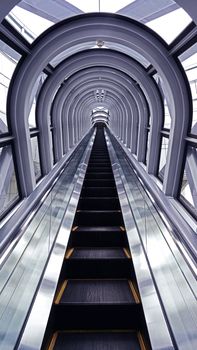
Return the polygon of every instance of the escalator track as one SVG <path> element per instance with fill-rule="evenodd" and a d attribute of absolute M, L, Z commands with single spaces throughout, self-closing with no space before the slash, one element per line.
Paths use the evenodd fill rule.
<path fill-rule="evenodd" d="M 126 232 L 111 165 L 102 125 L 98 125 L 96 135 L 89 162 L 70 237 L 61 272 L 42 347 L 43 350 L 75 350 L 79 349 L 102 350 L 128 350 L 141 350 L 150 349 L 150 344 L 134 270 Z"/>

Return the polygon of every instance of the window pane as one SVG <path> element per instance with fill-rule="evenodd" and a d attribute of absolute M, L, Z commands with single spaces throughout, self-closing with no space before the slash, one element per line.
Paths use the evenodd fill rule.
<path fill-rule="evenodd" d="M 36 112 L 35 114 L 36 106 L 36 101 L 39 94 L 41 88 L 47 76 L 46 74 L 42 72 L 37 79 L 32 90 L 31 98 L 30 101 L 31 107 L 28 120 L 29 120 L 29 126 L 30 128 L 34 128 L 37 126 L 36 123 Z"/>
<path fill-rule="evenodd" d="M 13 159 L 11 146 L 9 145 L 0 148 L 0 215 L 6 211 L 19 197 L 18 190 L 15 173 Z"/>
<path fill-rule="evenodd" d="M 100 0 L 100 12 L 109 12 L 114 13 L 118 11 L 124 7 L 135 1 L 136 0 L 121 0 L 117 1 L 105 0 Z M 99 12 L 99 1 L 97 0 L 88 0 L 84 1 L 78 0 L 68 0 L 68 2 L 77 7 L 82 11 L 85 12 Z"/>
<path fill-rule="evenodd" d="M 0 39 L 0 133 L 3 133 L 8 131 L 7 124 L 6 112 L 6 108 L 7 94 L 11 78 L 15 69 L 17 63 L 21 56 L 2 41 Z"/>
<path fill-rule="evenodd" d="M 52 146 L 52 154 L 53 160 L 53 164 L 54 166 L 56 162 L 55 161 L 54 152 L 54 148 L 53 144 L 54 146 L 53 137 L 53 128 L 50 132 L 50 143 Z"/>
<path fill-rule="evenodd" d="M 197 46 L 195 45 L 194 45 L 187 51 L 182 54 L 179 58 L 186 73 L 189 82 L 192 95 L 193 107 L 193 113 L 192 124 L 191 133 L 197 135 Z"/>
<path fill-rule="evenodd" d="M 170 129 L 171 125 L 171 118 L 169 110 L 167 103 L 166 99 L 165 101 L 164 99 L 164 128 Z"/>
<path fill-rule="evenodd" d="M 192 21 L 190 16 L 187 14 L 188 13 L 181 8 L 176 10 L 162 16 L 151 21 L 146 23 L 146 25 L 158 33 L 167 43 L 171 43 L 184 29 L 188 24 Z"/>
<path fill-rule="evenodd" d="M 41 176 L 40 160 L 39 153 L 38 144 L 38 140 L 37 136 L 33 137 L 31 139 L 32 154 L 33 158 L 34 169 L 36 180 L 38 180 Z"/>
<path fill-rule="evenodd" d="M 197 149 L 193 147 L 189 146 L 188 148 L 185 167 L 182 181 L 181 190 L 181 196 L 185 198 L 192 210 L 195 210 L 196 215 L 197 213 L 197 184 L 196 180 L 197 168 Z"/>
<path fill-rule="evenodd" d="M 162 144 L 160 157 L 159 168 L 159 176 L 162 181 L 164 177 L 165 168 L 167 157 L 168 147 L 169 139 L 164 137 L 162 137 Z"/>
<path fill-rule="evenodd" d="M 165 95 L 165 91 L 164 84 L 163 85 L 162 78 L 158 75 L 160 74 L 155 74 L 154 77 L 153 77 L 157 84 L 163 98 L 164 108 L 164 128 L 170 129 L 171 124 L 171 120 L 170 109 L 169 111 L 170 106 L 168 104 L 167 99 Z"/>
<path fill-rule="evenodd" d="M 18 6 L 15 6 L 6 18 L 13 27 L 27 40 L 31 43 L 43 32 L 48 28 L 54 24 L 54 22 L 52 22 L 42 17 L 24 9 Z"/>
<path fill-rule="evenodd" d="M 150 132 L 148 129 L 147 143 L 146 158 L 146 163 L 144 164 L 147 164 L 149 154 L 150 140 Z"/>

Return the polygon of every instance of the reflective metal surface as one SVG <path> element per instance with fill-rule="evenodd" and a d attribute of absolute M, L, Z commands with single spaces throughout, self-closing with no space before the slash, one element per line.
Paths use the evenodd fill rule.
<path fill-rule="evenodd" d="M 148 264 L 147 258 L 145 254 L 132 212 L 130 206 L 124 184 L 126 183 L 123 172 L 120 165 L 111 142 L 106 133 L 106 138 L 116 184 L 123 215 L 133 262 L 138 283 L 138 285 L 142 302 L 146 320 L 152 348 L 153 350 L 160 349 L 174 349 L 160 304 Z"/>
<path fill-rule="evenodd" d="M 73 186 L 65 213 L 50 257 L 41 283 L 34 303 L 23 334 L 19 345 L 16 349 L 40 349 L 42 342 L 50 311 L 57 285 L 59 276 L 67 245 L 73 221 L 84 179 L 88 162 L 92 147 L 95 135 L 95 131 L 82 157 L 73 181 Z"/>
<path fill-rule="evenodd" d="M 114 164 L 113 167 L 117 183 L 119 180 L 119 192 L 121 187 L 120 197 L 132 255 L 140 290 L 148 327 L 153 348 L 160 348 L 162 342 L 161 339 L 166 339 L 170 340 L 170 336 L 166 331 L 165 320 L 171 334 L 175 348 L 182 349 L 193 350 L 197 348 L 197 325 L 196 280 L 179 250 L 170 237 L 168 230 L 147 193 L 128 162 L 122 147 L 112 137 L 112 145 L 108 138 L 108 142 L 111 156 Z M 147 302 L 146 286 L 148 288 L 150 281 L 147 277 L 151 272 L 154 287 L 150 297 L 157 298 L 160 305 L 159 309 L 154 309 L 155 303 Z M 158 320 L 162 317 L 162 311 L 165 316 L 163 323 Z M 153 317 L 154 327 L 152 328 L 152 323 L 149 319 Z M 116 148 L 114 153 L 113 145 Z M 147 272 L 147 262 L 149 267 Z"/>
<path fill-rule="evenodd" d="M 1 268 L 0 275 L 0 332 L 1 338 L 0 345 L 0 349 L 4 350 L 13 349 L 23 326 L 30 308 L 48 259 L 59 231 L 62 226 L 62 220 L 64 219 L 65 213 L 69 213 L 68 226 L 72 218 L 72 209 L 73 196 L 77 196 L 86 167 L 86 159 L 89 153 L 91 141 L 90 140 L 84 154 L 84 148 L 87 144 L 87 138 L 76 151 L 69 163 L 69 167 L 65 167 L 65 169 L 47 196 L 27 227 L 18 243 L 14 248 Z M 68 237 L 65 227 L 59 233 L 64 232 L 64 245 L 66 246 Z M 55 256 L 61 247 L 58 237 Z M 39 312 L 39 319 L 43 319 Z M 43 307 L 46 302 L 42 300 Z"/>

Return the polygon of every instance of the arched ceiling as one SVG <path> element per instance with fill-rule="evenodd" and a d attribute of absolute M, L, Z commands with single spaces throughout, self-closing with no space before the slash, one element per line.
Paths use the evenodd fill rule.
<path fill-rule="evenodd" d="M 55 159 L 59 160 L 66 150 L 74 144 L 90 126 L 93 109 L 104 106 L 109 112 L 110 118 L 108 118 L 109 126 L 117 135 L 137 156 L 138 161 L 145 162 L 146 152 L 147 135 L 144 130 L 150 127 L 150 149 L 147 161 L 147 171 L 151 174 L 156 174 L 159 156 L 160 132 L 163 125 L 164 111 L 162 97 L 156 83 L 149 73 L 148 65 L 159 74 L 169 102 L 172 120 L 171 127 L 171 141 L 169 147 L 169 156 L 166 166 L 174 179 L 180 169 L 180 165 L 183 159 L 183 147 L 177 143 L 176 137 L 181 138 L 185 137 L 191 122 L 191 97 L 184 71 L 176 58 L 169 54 L 169 46 L 157 34 L 141 23 L 126 17 L 104 13 L 91 13 L 71 17 L 55 24 L 37 38 L 29 48 L 29 52 L 20 61 L 16 69 L 9 89 L 7 114 L 15 142 L 15 151 L 18 158 L 18 168 L 19 176 L 24 179 L 22 193 L 26 194 L 31 192 L 35 185 L 35 180 L 33 176 L 33 167 L 30 156 L 31 152 L 28 127 L 28 118 L 31 107 L 32 93 L 37 80 L 42 72 L 50 66 L 54 65 L 48 77 L 43 84 L 38 95 L 36 110 L 36 118 L 40 136 L 40 151 L 42 162 L 42 172 L 46 175 L 53 167 L 53 158 L 50 147 L 51 127 L 55 127 L 53 132 L 55 153 Z M 2 16 L 20 1 L 14 0 L 2 1 Z M 164 189 L 166 193 L 177 192 L 177 183 L 171 183 L 164 179 Z M 170 166 L 170 162 L 172 150 L 177 153 L 177 163 Z M 23 138 L 18 137 L 22 131 Z M 192 5 L 188 0 L 188 8 Z M 131 142 L 130 131 L 133 137 Z M 69 141 L 67 136 L 69 131 Z"/>

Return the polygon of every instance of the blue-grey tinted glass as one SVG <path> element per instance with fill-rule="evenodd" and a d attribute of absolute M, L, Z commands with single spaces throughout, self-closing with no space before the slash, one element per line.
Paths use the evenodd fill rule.
<path fill-rule="evenodd" d="M 13 159 L 12 150 L 10 145 L 8 145 L 0 148 L 0 215 L 9 209 L 9 208 L 19 197 L 14 166 Z"/>

